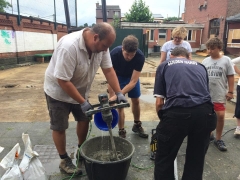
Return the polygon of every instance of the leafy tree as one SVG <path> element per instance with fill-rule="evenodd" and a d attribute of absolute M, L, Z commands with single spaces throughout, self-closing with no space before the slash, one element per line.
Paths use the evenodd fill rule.
<path fill-rule="evenodd" d="M 95 24 L 96 23 L 92 23 L 92 28 Z"/>
<path fill-rule="evenodd" d="M 5 12 L 4 8 L 12 7 L 10 3 L 5 0 L 0 0 L 0 12 Z"/>
<path fill-rule="evenodd" d="M 114 15 L 113 20 L 111 23 L 112 26 L 116 29 L 116 28 L 120 28 L 120 18 L 118 16 Z"/>
<path fill-rule="evenodd" d="M 144 1 L 142 0 L 135 0 L 131 7 L 128 14 L 127 12 L 125 15 L 126 21 L 133 22 L 153 22 L 153 19 L 152 14 L 149 8 L 149 6 L 146 6 Z"/>
<path fill-rule="evenodd" d="M 88 27 L 88 23 L 84 23 L 83 27 L 84 25 L 84 27 Z"/>
<path fill-rule="evenodd" d="M 182 18 L 174 17 L 170 17 L 166 18 L 162 21 L 165 22 L 174 21 L 178 21 Z"/>

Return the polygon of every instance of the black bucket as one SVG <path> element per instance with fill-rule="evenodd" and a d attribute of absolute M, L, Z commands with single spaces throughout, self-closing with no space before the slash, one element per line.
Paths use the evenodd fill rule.
<path fill-rule="evenodd" d="M 114 161 L 108 161 L 106 162 L 97 160 L 90 157 L 89 156 L 95 152 L 99 151 L 100 150 L 111 150 L 111 146 L 110 137 L 108 136 L 101 136 L 99 137 L 95 137 L 88 140 L 82 145 L 80 152 L 84 159 L 85 159 L 84 162 L 86 170 L 89 180 L 122 180 L 126 179 L 131 160 L 133 154 L 135 149 L 132 143 L 125 139 L 118 137 L 113 137 L 115 142 L 116 150 L 122 153 L 124 157 L 120 160 Z"/>

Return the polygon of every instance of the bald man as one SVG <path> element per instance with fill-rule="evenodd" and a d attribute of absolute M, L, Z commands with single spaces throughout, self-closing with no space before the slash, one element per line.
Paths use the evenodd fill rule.
<path fill-rule="evenodd" d="M 52 136 L 57 150 L 61 159 L 61 162 L 59 168 L 69 174 L 82 174 L 82 171 L 73 164 L 71 159 L 66 152 L 66 136 L 65 131 L 68 127 L 69 114 L 72 113 L 77 123 L 76 130 L 78 138 L 78 148 L 85 140 L 87 135 L 89 122 L 85 114 L 86 111 L 92 108 L 91 104 L 88 101 L 88 96 L 92 82 L 99 67 L 101 68 L 108 82 L 116 94 L 119 102 L 128 102 L 122 93 L 114 70 L 112 66 L 111 60 L 108 48 L 112 45 L 116 37 L 115 31 L 111 25 L 107 23 L 99 23 L 91 28 L 87 28 L 64 36 L 60 39 L 53 53 L 51 60 L 45 73 L 44 89 L 50 118 L 50 128 L 52 131 Z M 81 158 L 78 155 L 77 158 Z"/>

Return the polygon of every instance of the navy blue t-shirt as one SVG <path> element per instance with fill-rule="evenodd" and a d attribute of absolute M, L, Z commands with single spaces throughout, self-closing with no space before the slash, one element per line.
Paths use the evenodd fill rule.
<path fill-rule="evenodd" d="M 126 61 L 123 56 L 122 51 L 122 46 L 118 46 L 114 48 L 110 53 L 113 66 L 114 69 L 117 75 L 117 76 L 128 77 L 130 78 L 131 77 L 134 70 L 141 72 L 142 69 L 144 64 L 145 59 L 144 55 L 140 49 L 138 49 L 135 55 L 131 61 Z"/>
<path fill-rule="evenodd" d="M 154 95 L 160 95 L 165 97 L 165 103 L 162 109 L 167 109 L 173 107 L 193 107 L 207 102 L 211 103 L 211 100 L 208 83 L 208 75 L 205 67 L 201 64 L 195 61 L 182 58 L 174 58 L 160 64 L 157 69 L 156 74 L 154 89 Z"/>

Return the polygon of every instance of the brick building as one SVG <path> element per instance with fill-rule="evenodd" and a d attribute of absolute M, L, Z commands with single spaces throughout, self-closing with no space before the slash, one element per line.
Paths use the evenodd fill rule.
<path fill-rule="evenodd" d="M 185 5 L 184 22 L 190 24 L 204 24 L 204 28 L 202 34 L 202 38 L 201 40 L 203 45 L 209 38 L 216 36 L 223 40 L 226 49 L 227 35 L 228 37 L 228 30 L 226 24 L 226 19 L 231 16 L 233 16 L 239 13 L 240 5 L 240 1 L 238 0 L 185 0 Z"/>
<path fill-rule="evenodd" d="M 121 10 L 119 6 L 117 5 L 106 5 L 107 17 L 107 22 L 110 23 L 113 21 L 114 17 L 116 17 L 120 19 L 121 17 Z M 98 1 L 96 4 L 96 23 L 103 22 L 102 7 L 102 5 L 99 5 Z"/>
<path fill-rule="evenodd" d="M 54 22 L 49 21 L 37 18 L 30 17 L 20 16 L 4 13 L 0 13 L 0 29 L 1 33 L 0 40 L 0 66 L 9 66 L 26 62 L 34 61 L 34 54 L 45 53 L 52 53 L 57 42 L 61 37 L 67 34 L 67 26 L 63 24 L 56 24 L 56 29 Z"/>

